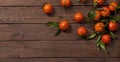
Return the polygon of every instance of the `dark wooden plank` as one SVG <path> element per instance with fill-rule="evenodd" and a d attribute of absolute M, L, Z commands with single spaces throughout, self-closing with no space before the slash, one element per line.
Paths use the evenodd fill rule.
<path fill-rule="evenodd" d="M 66 10 L 61 7 L 55 7 L 55 13 L 53 15 L 49 16 L 45 14 L 42 10 L 42 8 L 38 7 L 11 7 L 13 8 L 9 7 L 1 7 L 0 10 L 0 23 L 45 23 L 49 21 L 59 22 L 60 21 L 63 19 L 68 19 L 70 23 L 75 23 L 75 21 L 73 19 L 74 14 L 79 11 L 83 13 L 86 18 L 88 13 L 92 8 L 93 10 L 93 7 L 91 6 L 75 6 L 71 8 L 65 11 Z"/>
<path fill-rule="evenodd" d="M 119 43 L 120 44 L 119 40 L 114 40 L 114 42 L 113 42 L 109 45 L 107 46 L 109 53 L 110 54 L 103 53 L 101 52 L 99 53 L 96 48 L 95 41 L 93 40 L 88 41 L 88 42 L 85 40 L 80 40 L 78 41 L 14 41 L 0 42 L 0 58 L 34 58 L 41 57 L 41 58 L 43 57 L 56 58 L 54 57 L 58 58 L 62 57 L 63 58 L 72 58 L 87 57 L 85 58 L 90 57 L 94 58 L 97 57 L 109 57 L 107 58 L 116 57 L 120 57 L 120 47 Z"/>
<path fill-rule="evenodd" d="M 68 19 L 71 23 L 74 22 L 73 17 L 74 13 L 80 11 L 86 16 L 89 11 L 94 7 L 91 6 L 75 6 L 71 8 L 66 11 L 61 7 L 55 7 L 55 13 L 51 16 L 46 15 L 43 11 L 42 8 L 38 7 L 1 7 L 0 10 L 0 23 L 45 23 L 49 21 L 53 21 L 58 22 L 62 20 L 63 19 Z M 69 12 L 69 16 L 68 14 Z"/>
<path fill-rule="evenodd" d="M 120 48 L 118 40 L 114 41 L 114 44 L 109 45 L 108 50 L 110 53 L 111 54 L 108 54 L 98 53 L 96 47 L 94 39 L 93 41 L 85 42 L 85 40 L 81 40 L 79 41 L 62 41 L 56 42 L 58 41 L 49 42 L 51 41 L 46 42 L 42 41 L 44 42 L 30 42 L 24 43 L 24 45 L 26 48 L 24 49 L 24 53 L 22 57 L 120 57 Z"/>
<path fill-rule="evenodd" d="M 48 27 L 44 24 L 0 24 L 0 38 L 1 42 L 3 40 L 80 40 L 80 37 L 77 36 L 76 33 L 77 28 L 81 26 L 85 26 L 88 30 L 89 33 L 92 33 L 93 31 L 92 27 L 86 24 L 70 24 L 71 26 L 71 31 L 66 32 L 62 32 L 59 36 L 55 36 L 53 35 L 57 32 L 57 28 L 52 28 Z M 117 40 L 118 39 L 120 39 L 120 35 L 119 37 L 120 32 L 119 29 L 116 33 Z"/>
<path fill-rule="evenodd" d="M 55 6 L 56 6 L 60 5 L 59 1 L 60 3 L 60 0 L 0 0 L 0 6 L 41 6 L 46 2 L 48 2 L 54 5 Z M 81 3 L 77 3 L 76 0 L 71 0 L 74 6 L 75 5 L 82 5 Z M 84 5 L 93 5 L 93 0 L 87 0 L 89 1 L 85 4 Z M 118 1 L 116 0 L 105 0 L 107 1 L 103 4 L 107 5 L 105 4 L 109 5 L 107 4 L 112 1 L 116 1 L 119 2 L 119 0 Z"/>
<path fill-rule="evenodd" d="M 35 58 L 37 59 L 33 58 L 29 58 L 27 59 L 1 59 L 0 61 L 3 62 L 120 62 L 120 58 Z"/>

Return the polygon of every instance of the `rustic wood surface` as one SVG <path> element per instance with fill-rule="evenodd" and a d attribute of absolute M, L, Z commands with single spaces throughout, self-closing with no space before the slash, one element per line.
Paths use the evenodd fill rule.
<path fill-rule="evenodd" d="M 75 12 L 80 11 L 86 16 L 89 11 L 95 7 L 91 6 L 93 5 L 93 0 L 88 0 L 87 4 L 82 5 L 82 4 L 76 2 L 76 0 L 72 0 L 73 4 L 72 7 L 65 11 L 66 10 L 62 8 L 59 3 L 60 0 L 0 0 L 0 62 L 120 62 L 120 29 L 115 33 L 117 37 L 115 41 L 114 39 L 111 44 L 107 46 L 109 53 L 107 54 L 102 52 L 102 51 L 99 53 L 96 48 L 95 41 L 97 39 L 89 40 L 84 40 L 80 38 L 76 35 L 76 31 L 79 26 L 86 26 L 88 29 L 90 34 L 91 33 L 93 32 L 93 29 L 84 22 L 81 24 L 79 24 L 73 21 L 73 16 Z M 71 24 L 71 30 L 68 32 L 67 33 L 63 32 L 58 36 L 53 36 L 56 31 L 58 30 L 55 28 L 50 28 L 46 26 L 45 25 L 46 22 L 51 21 L 59 22 L 63 19 L 68 19 L 70 24 Z M 46 2 L 53 3 L 55 11 L 53 15 L 49 16 L 45 14 L 42 10 L 42 5 Z M 106 0 L 104 4 L 104 5 L 108 5 L 111 1 L 116 1 L 120 3 L 120 0 Z M 69 16 L 68 14 L 69 12 Z"/>

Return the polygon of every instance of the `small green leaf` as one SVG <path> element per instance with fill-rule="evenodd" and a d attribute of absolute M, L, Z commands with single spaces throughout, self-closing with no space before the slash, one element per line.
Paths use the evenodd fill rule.
<path fill-rule="evenodd" d="M 100 48 L 105 52 L 107 52 L 107 50 L 104 43 L 101 41 L 100 42 Z"/>
<path fill-rule="evenodd" d="M 100 46 L 99 42 L 95 45 L 98 47 Z"/>
<path fill-rule="evenodd" d="M 116 37 L 113 32 L 109 31 L 110 36 L 114 39 L 116 38 Z"/>
<path fill-rule="evenodd" d="M 50 22 L 46 23 L 48 25 L 46 26 L 55 27 L 59 27 L 59 24 L 55 22 Z"/>
<path fill-rule="evenodd" d="M 120 6 L 118 6 L 117 9 L 118 11 L 120 8 Z"/>
<path fill-rule="evenodd" d="M 75 0 L 78 2 L 80 2 L 80 0 Z"/>
<path fill-rule="evenodd" d="M 93 6 L 97 6 L 98 4 L 99 3 L 95 2 L 94 1 Z"/>
<path fill-rule="evenodd" d="M 88 13 L 88 17 L 93 19 L 94 18 L 96 13 L 95 14 L 95 10 L 93 10 Z"/>
<path fill-rule="evenodd" d="M 108 20 L 106 19 L 102 19 L 101 22 L 108 22 Z"/>
<path fill-rule="evenodd" d="M 91 34 L 88 38 L 88 39 L 92 39 L 96 37 L 96 33 Z"/>
<path fill-rule="evenodd" d="M 100 43 L 99 42 L 96 44 L 98 52 L 100 51 Z"/>
<path fill-rule="evenodd" d="M 116 20 L 111 20 L 112 22 L 116 22 Z"/>
<path fill-rule="evenodd" d="M 120 15 L 116 16 L 112 18 L 117 22 L 120 22 Z"/>
<path fill-rule="evenodd" d="M 54 36 L 58 36 L 61 32 L 61 30 L 59 28 L 58 30 Z"/>
<path fill-rule="evenodd" d="M 105 25 L 106 29 L 109 29 L 107 28 L 109 23 L 107 21 Z M 103 31 L 105 32 L 109 31 L 107 30 Z"/>
<path fill-rule="evenodd" d="M 78 2 L 82 2 L 80 3 L 84 4 L 88 1 L 84 0 L 75 0 Z"/>
<path fill-rule="evenodd" d="M 100 42 L 102 35 L 99 35 L 97 40 L 96 43 Z"/>
<path fill-rule="evenodd" d="M 100 8 L 95 9 L 101 11 L 104 9 Z"/>

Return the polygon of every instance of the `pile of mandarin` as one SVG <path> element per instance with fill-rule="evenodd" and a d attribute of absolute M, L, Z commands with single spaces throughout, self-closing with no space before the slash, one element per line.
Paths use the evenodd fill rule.
<path fill-rule="evenodd" d="M 114 32 L 118 30 L 118 23 L 120 19 L 120 15 L 117 15 L 117 13 L 119 13 L 120 6 L 117 2 L 113 1 L 114 2 L 109 3 L 109 5 L 105 6 L 102 4 L 106 1 L 102 0 L 93 0 L 93 5 L 94 9 L 90 10 L 87 17 L 84 16 L 83 13 L 79 12 L 77 12 L 73 15 L 74 17 L 73 16 L 74 22 L 75 20 L 78 24 L 79 23 L 83 22 L 84 19 L 89 25 L 94 27 L 94 33 L 93 33 L 88 36 L 88 29 L 86 27 L 82 26 L 79 27 L 76 32 L 77 32 L 77 35 L 82 38 L 89 40 L 94 38 L 97 37 L 96 44 L 98 50 L 101 50 L 105 52 L 108 52 L 106 48 L 106 45 L 110 43 L 112 39 L 114 39 L 117 37 L 114 34 Z M 56 37 L 61 31 L 65 32 L 70 28 L 70 24 L 69 24 L 68 20 L 64 19 L 58 23 L 56 22 L 51 22 L 51 21 L 47 23 L 47 26 L 54 27 L 59 29 L 55 35 Z M 48 3 L 45 3 L 43 6 L 43 11 L 48 15 L 54 14 L 53 13 L 54 9 L 52 4 Z M 70 0 L 60 0 L 60 3 L 62 7 L 66 9 L 70 7 L 72 5 L 72 1 Z M 86 0 L 76 0 L 76 1 L 81 3 L 84 4 L 88 1 Z M 104 6 L 101 6 L 102 5 Z"/>

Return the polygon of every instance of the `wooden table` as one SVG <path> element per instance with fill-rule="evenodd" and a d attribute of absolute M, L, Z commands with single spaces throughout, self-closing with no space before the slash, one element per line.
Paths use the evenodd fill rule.
<path fill-rule="evenodd" d="M 80 5 L 82 4 L 76 2 L 76 0 L 72 0 L 73 4 L 73 6 L 67 10 L 63 9 L 59 4 L 59 1 L 61 0 L 45 0 L 47 1 L 41 0 L 0 0 L 0 62 L 120 62 L 120 28 L 116 33 L 117 39 L 112 42 L 111 44 L 107 46 L 109 53 L 109 54 L 104 53 L 102 52 L 98 53 L 96 48 L 95 41 L 97 39 L 95 39 L 88 41 L 84 40 L 80 38 L 76 35 L 76 31 L 79 26 L 84 26 L 88 28 L 90 32 L 92 32 L 94 31 L 90 29 L 91 27 L 85 23 L 83 22 L 82 24 L 78 24 L 73 21 L 73 16 L 75 12 L 80 11 L 86 16 L 87 16 L 87 14 L 92 8 L 93 10 L 92 1 L 93 0 L 88 0 L 88 3 L 83 5 Z M 52 28 L 45 26 L 45 23 L 49 21 L 52 21 L 59 22 L 63 19 L 67 19 L 71 25 L 72 29 L 72 31 L 67 33 L 63 32 L 58 36 L 52 36 L 55 34 L 57 30 L 56 28 Z M 48 2 L 54 5 L 55 13 L 51 16 L 46 15 L 42 10 L 42 5 L 46 2 Z M 117 0 L 106 0 L 105 4 L 103 5 L 108 5 L 111 1 L 115 1 Z M 117 1 L 119 2 L 120 2 L 120 0 Z"/>

